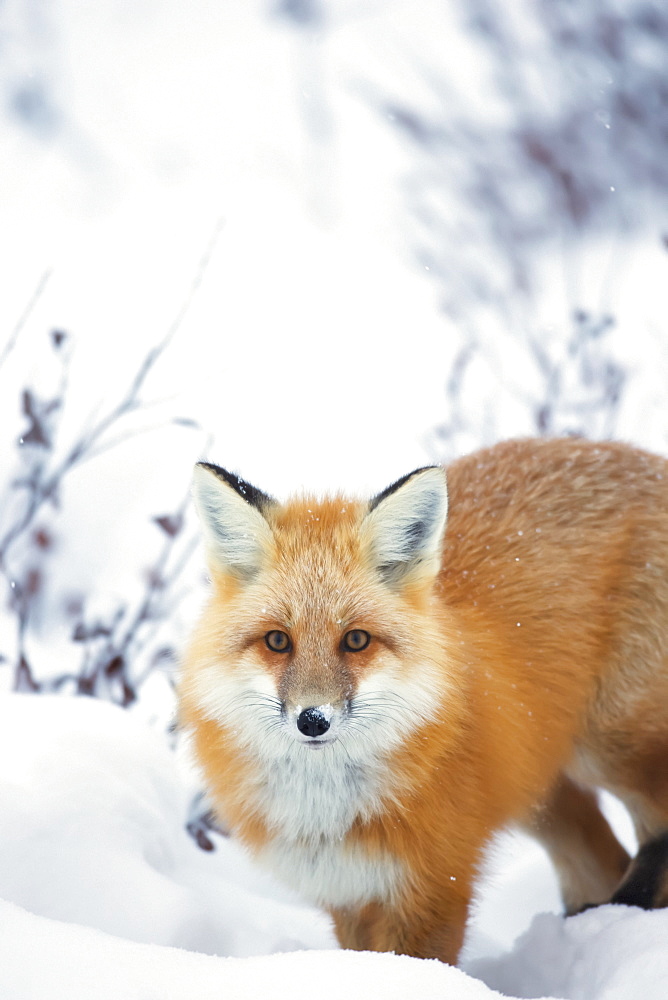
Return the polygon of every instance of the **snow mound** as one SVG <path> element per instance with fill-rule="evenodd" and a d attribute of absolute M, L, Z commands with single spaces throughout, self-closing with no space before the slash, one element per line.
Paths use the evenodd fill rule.
<path fill-rule="evenodd" d="M 462 1000 L 488 1000 L 499 995 L 455 969 L 439 963 L 386 954 L 337 951 L 315 951 L 250 958 L 217 958 L 171 948 L 129 942 L 92 930 L 32 916 L 10 904 L 1 903 L 0 920 L 4 930 L 0 938 L 0 981 L 3 1000 L 147 1000 L 152 997 L 161 1000 L 248 1000 L 260 997 L 275 1000 L 293 1000 L 297 994 L 315 995 L 321 1000 L 367 1000 L 373 996 L 382 996 L 384 1000 L 405 1000 L 416 995 L 425 1000 L 455 997 Z"/>
<path fill-rule="evenodd" d="M 11 694 L 0 700 L 0 897 L 42 916 L 89 926 L 135 941 L 238 956 L 297 949 L 334 947 L 335 941 L 327 919 L 256 871 L 238 844 L 224 840 L 211 856 L 199 850 L 184 830 L 191 790 L 163 739 L 118 707 L 95 700 Z"/>
<path fill-rule="evenodd" d="M 338 951 L 329 920 L 259 871 L 234 841 L 216 837 L 216 852 L 201 852 L 183 829 L 192 791 L 191 778 L 159 735 L 129 713 L 100 701 L 11 694 L 0 699 L 0 992 L 1 1000 L 168 1000 L 266 998 L 293 1000 L 296 993 L 315 993 L 320 1000 L 421 997 L 425 1000 L 485 1000 L 499 996 L 588 1000 L 663 1000 L 668 980 L 668 912 L 606 906 L 566 920 L 555 913 L 527 913 L 528 901 L 536 907 L 536 885 L 549 885 L 543 858 L 521 848 L 526 856 L 508 864 L 498 885 L 484 884 L 465 952 L 465 971 L 404 956 Z M 514 942 L 513 928 L 527 927 Z"/>

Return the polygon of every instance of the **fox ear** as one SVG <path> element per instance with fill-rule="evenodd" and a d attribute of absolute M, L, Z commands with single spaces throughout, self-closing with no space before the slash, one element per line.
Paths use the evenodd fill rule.
<path fill-rule="evenodd" d="M 264 510 L 276 503 L 272 498 L 237 476 L 215 465 L 203 462 L 197 464 L 194 471 L 193 492 L 195 503 L 201 522 L 208 555 L 212 569 L 230 573 L 246 581 L 252 579 L 260 568 L 264 555 L 272 545 L 273 537 L 271 529 L 263 514 Z"/>
<path fill-rule="evenodd" d="M 422 578 L 426 581 L 434 578 L 440 569 L 442 541 L 446 522 L 448 503 L 445 469 L 434 466 L 416 470 L 396 482 L 372 499 L 362 525 L 362 531 L 370 546 L 373 561 L 383 580 L 390 586 L 399 587 L 410 579 Z"/>

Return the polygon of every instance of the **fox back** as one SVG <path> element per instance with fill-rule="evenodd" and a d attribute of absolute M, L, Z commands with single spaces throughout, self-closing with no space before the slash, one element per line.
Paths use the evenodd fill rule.
<path fill-rule="evenodd" d="M 181 711 L 215 802 L 226 823 L 265 864 L 332 914 L 342 945 L 457 960 L 478 868 L 491 835 L 510 822 L 521 824 L 541 839 L 556 862 L 568 911 L 607 900 L 639 879 L 599 810 L 591 785 L 607 787 L 628 803 L 643 846 L 668 831 L 668 465 L 664 460 L 622 445 L 569 440 L 507 442 L 442 467 L 415 470 L 369 501 L 305 497 L 282 503 L 215 465 L 200 464 L 194 485 L 212 580 L 212 594 L 186 656 L 180 689 Z M 662 875 L 643 876 L 643 897 L 662 904 Z M 643 873 L 660 852 L 645 848 Z"/>

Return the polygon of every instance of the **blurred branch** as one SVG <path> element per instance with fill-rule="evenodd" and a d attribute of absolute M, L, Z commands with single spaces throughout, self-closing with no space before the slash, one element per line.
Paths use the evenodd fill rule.
<path fill-rule="evenodd" d="M 41 462 L 34 466 L 33 473 L 28 482 L 28 496 L 22 515 L 0 537 L 0 571 L 7 574 L 7 554 L 12 545 L 30 526 L 45 503 L 54 501 L 63 478 L 79 465 L 99 453 L 99 443 L 106 433 L 124 417 L 144 405 L 139 396 L 148 376 L 181 327 L 202 282 L 213 255 L 223 224 L 219 219 L 209 243 L 198 264 L 187 295 L 174 320 L 162 340 L 147 352 L 126 392 L 115 406 L 89 429 L 83 431 L 70 447 L 61 461 L 48 474 Z M 63 405 L 63 399 L 61 395 L 47 404 L 52 410 Z M 12 342 L 12 347 L 30 311 L 26 309 Z M 46 275 L 33 297 L 33 306 L 43 291 Z M 60 351 L 62 341 L 53 344 Z M 43 432 L 44 423 L 36 424 Z M 20 443 L 26 444 L 25 436 Z"/>
<path fill-rule="evenodd" d="M 520 0 L 511 12 L 496 0 L 468 0 L 461 4 L 462 15 L 479 50 L 481 70 L 491 70 L 494 113 L 472 112 L 446 63 L 441 72 L 423 71 L 434 98 L 429 112 L 405 99 L 376 95 L 372 99 L 385 120 L 407 139 L 417 154 L 415 174 L 405 189 L 418 226 L 418 255 L 441 283 L 447 310 L 472 309 L 479 301 L 528 294 L 534 285 L 541 249 L 558 235 L 581 237 L 607 231 L 637 231 L 656 224 L 658 206 L 668 202 L 668 12 L 649 0 L 629 0 L 622 15 L 615 0 L 540 0 L 536 3 Z"/>
<path fill-rule="evenodd" d="M 43 294 L 45 288 L 51 276 L 51 271 L 46 271 L 40 279 L 32 296 L 29 300 L 22 314 L 11 332 L 9 337 L 4 347 L 0 353 L 0 368 L 4 364 L 7 358 L 13 349 L 26 323 Z"/>
<path fill-rule="evenodd" d="M 519 411 L 520 433 L 547 436 L 583 436 L 600 439 L 612 436 L 616 431 L 626 383 L 626 372 L 616 360 L 608 338 L 615 322 L 608 316 L 595 316 L 578 309 L 573 315 L 570 336 L 518 338 L 508 333 L 496 347 L 505 364 L 497 360 L 488 343 L 474 339 L 460 349 L 451 368 L 445 389 L 446 419 L 434 429 L 426 444 L 437 460 L 449 459 L 498 438 L 501 414 L 515 408 Z M 514 376 L 508 374 L 518 368 Z"/>
<path fill-rule="evenodd" d="M 25 387 L 20 396 L 21 416 L 27 425 L 17 442 L 19 471 L 5 484 L 0 533 L 0 574 L 6 583 L 7 605 L 14 627 L 14 655 L 0 655 L 0 661 L 13 663 L 15 689 L 27 691 L 59 690 L 73 686 L 78 693 L 100 695 L 126 706 L 137 698 L 139 689 L 153 669 L 173 659 L 173 649 L 157 636 L 175 605 L 177 584 L 195 548 L 196 538 L 184 536 L 185 512 L 189 496 L 185 495 L 176 511 L 152 519 L 163 540 L 158 555 L 146 573 L 139 597 L 117 607 L 103 619 L 85 621 L 85 599 L 74 601 L 67 615 L 74 620 L 71 640 L 79 646 L 79 666 L 73 671 L 38 680 L 30 660 L 26 642 L 37 610 L 49 583 L 49 560 L 54 547 L 54 535 L 38 519 L 47 505 L 58 506 L 64 482 L 73 470 L 108 448 L 116 447 L 137 432 L 124 432 L 109 439 L 110 431 L 131 414 L 147 406 L 141 397 L 149 376 L 183 324 L 213 256 L 223 222 L 218 223 L 196 269 L 187 294 L 164 338 L 147 352 L 121 398 L 106 413 L 81 430 L 59 460 L 53 461 L 66 401 L 70 356 L 69 339 L 63 331 L 53 331 L 50 337 L 51 357 L 56 359 L 60 370 L 56 389 L 50 397 L 39 396 L 32 387 Z M 45 275 L 13 332 L 1 356 L 6 357 L 13 348 L 47 281 Z M 196 421 L 175 417 L 174 424 L 200 430 Z"/>
<path fill-rule="evenodd" d="M 175 601 L 174 587 L 197 546 L 197 538 L 194 534 L 185 544 L 179 558 L 173 559 L 174 551 L 183 530 L 185 511 L 189 501 L 189 491 L 175 513 L 152 519 L 163 533 L 164 539 L 162 547 L 154 563 L 145 574 L 143 591 L 133 608 L 117 610 L 107 623 L 98 620 L 86 625 L 83 615 L 83 609 L 73 632 L 73 640 L 83 644 L 85 657 L 82 669 L 75 675 L 60 675 L 54 684 L 59 688 L 72 681 L 78 693 L 108 697 L 126 707 L 135 700 L 144 681 L 160 660 L 173 659 L 173 651 L 162 646 L 141 672 L 137 667 L 141 654 L 151 643 L 161 623 L 168 615 Z"/>
<path fill-rule="evenodd" d="M 626 382 L 610 337 L 614 309 L 613 254 L 597 273 L 598 303 L 585 311 L 580 295 L 585 282 L 573 279 L 582 247 L 600 251 L 601 236 L 609 247 L 649 233 L 655 240 L 668 203 L 668 9 L 650 0 L 581 0 L 522 0 L 510 7 L 495 0 L 462 0 L 458 7 L 479 60 L 477 73 L 460 73 L 461 60 L 443 60 L 437 68 L 417 67 L 431 94 L 430 105 L 399 94 L 376 92 L 371 98 L 383 120 L 389 121 L 413 153 L 415 166 L 405 181 L 405 195 L 411 214 L 416 258 L 438 284 L 442 308 L 462 330 L 461 345 L 446 386 L 446 417 L 431 440 L 436 451 L 467 450 L 492 437 L 521 433 L 611 435 L 616 427 Z M 554 300 L 554 278 L 565 286 L 565 318 L 560 310 L 548 327 L 540 311 L 548 296 Z M 479 103 L 470 101 L 470 88 L 478 86 Z"/>

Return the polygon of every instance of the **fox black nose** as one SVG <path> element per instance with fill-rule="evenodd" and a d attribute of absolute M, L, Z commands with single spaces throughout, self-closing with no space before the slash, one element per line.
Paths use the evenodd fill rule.
<path fill-rule="evenodd" d="M 323 735 L 330 727 L 330 723 L 320 709 L 313 707 L 303 710 L 298 717 L 297 722 L 297 727 L 303 735 L 315 738 Z"/>

